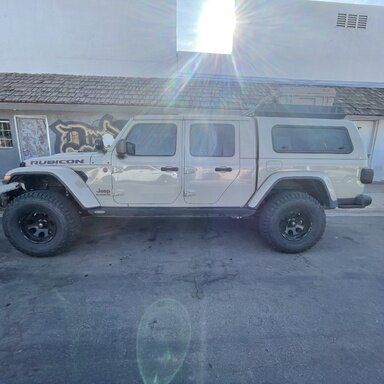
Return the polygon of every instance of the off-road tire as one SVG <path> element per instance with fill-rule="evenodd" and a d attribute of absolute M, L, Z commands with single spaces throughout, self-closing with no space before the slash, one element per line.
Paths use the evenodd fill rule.
<path fill-rule="evenodd" d="M 258 220 L 259 232 L 264 241 L 275 250 L 286 253 L 298 253 L 307 250 L 315 245 L 321 238 L 325 229 L 326 219 L 324 209 L 316 199 L 306 193 L 297 191 L 286 191 L 274 195 L 264 203 L 260 209 Z"/>
<path fill-rule="evenodd" d="M 14 247 L 20 251 L 31 256 L 40 257 L 46 257 L 60 254 L 73 244 L 80 231 L 80 216 L 77 208 L 71 200 L 61 193 L 47 190 L 37 190 L 24 193 L 11 201 L 4 211 L 3 220 L 3 227 L 5 235 Z"/>

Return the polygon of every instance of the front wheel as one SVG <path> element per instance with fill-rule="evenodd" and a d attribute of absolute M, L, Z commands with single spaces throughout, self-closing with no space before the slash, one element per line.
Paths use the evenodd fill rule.
<path fill-rule="evenodd" d="M 295 191 L 288 191 L 274 195 L 261 207 L 261 211 L 259 217 L 259 231 L 264 240 L 273 248 L 281 252 L 290 253 L 295 253 L 302 252 L 314 246 L 320 239 L 324 233 L 326 220 L 324 210 L 318 201 L 306 193 Z"/>
<path fill-rule="evenodd" d="M 3 217 L 3 227 L 5 235 L 14 247 L 27 255 L 42 257 L 51 256 L 64 252 L 75 240 L 80 230 L 80 217 L 78 211 L 73 203 L 65 195 L 52 191 L 43 190 L 27 192 L 17 197 L 6 207 Z"/>

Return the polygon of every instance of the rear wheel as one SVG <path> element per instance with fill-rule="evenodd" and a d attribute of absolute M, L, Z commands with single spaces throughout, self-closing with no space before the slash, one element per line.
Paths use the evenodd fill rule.
<path fill-rule="evenodd" d="M 3 219 L 3 228 L 6 236 L 15 248 L 22 252 L 32 256 L 42 257 L 55 255 L 63 252 L 74 242 L 80 230 L 80 217 L 75 205 L 66 197 L 58 192 L 44 190 L 40 191 L 33 191 L 27 192 L 15 198 L 5 209 Z"/>
<path fill-rule="evenodd" d="M 273 196 L 263 204 L 259 217 L 259 231 L 264 240 L 273 248 L 281 252 L 290 253 L 295 253 L 302 252 L 314 246 L 321 238 L 325 229 L 326 219 L 324 210 L 318 201 L 306 193 L 295 191 L 286 191 Z"/>

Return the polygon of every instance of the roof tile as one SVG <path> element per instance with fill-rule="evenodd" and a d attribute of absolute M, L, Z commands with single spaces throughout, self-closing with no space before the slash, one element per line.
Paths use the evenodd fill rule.
<path fill-rule="evenodd" d="M 171 79 L 93 76 L 42 74 L 0 73 L 0 102 L 15 103 L 22 102 L 43 103 L 113 105 L 132 105 L 165 107 L 169 106 L 187 108 L 206 108 L 219 109 L 224 107 L 230 109 L 238 109 L 247 111 L 253 109 L 261 103 L 270 103 L 278 92 L 284 85 L 249 82 L 232 80 L 192 79 L 175 78 Z M 354 114 L 384 115 L 384 88 L 331 87 L 337 90 L 334 105 L 342 108 L 345 113 Z M 307 86 L 315 89 L 318 86 Z"/>

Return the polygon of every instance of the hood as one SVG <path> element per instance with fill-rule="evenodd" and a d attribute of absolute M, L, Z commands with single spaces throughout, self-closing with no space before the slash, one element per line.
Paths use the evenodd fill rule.
<path fill-rule="evenodd" d="M 83 165 L 90 164 L 93 153 L 89 152 L 79 153 L 81 152 L 73 152 L 69 153 L 61 153 L 50 156 L 46 156 L 33 158 L 26 160 L 24 162 L 26 166 L 34 166 L 45 165 L 43 166 L 52 165 L 66 166 L 75 165 Z"/>

